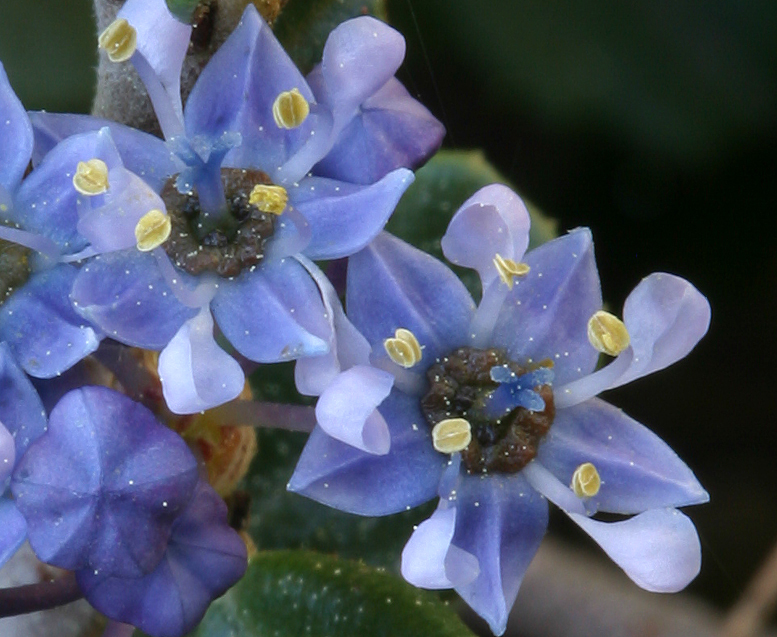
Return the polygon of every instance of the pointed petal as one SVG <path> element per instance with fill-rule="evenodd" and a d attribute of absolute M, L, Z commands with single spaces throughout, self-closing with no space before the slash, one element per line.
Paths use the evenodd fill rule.
<path fill-rule="evenodd" d="M 554 385 L 558 386 L 588 374 L 594 369 L 598 355 L 587 339 L 587 325 L 590 318 L 602 305 L 600 285 L 594 257 L 591 235 L 587 229 L 579 229 L 549 242 L 526 254 L 524 261 L 531 267 L 529 273 L 515 282 L 500 311 L 490 344 L 507 348 L 510 358 L 519 361 L 550 359 L 554 364 Z"/>
<path fill-rule="evenodd" d="M 616 513 L 639 513 L 648 509 L 666 507 L 677 507 L 706 502 L 709 497 L 689 468 L 659 437 L 618 409 L 599 399 L 592 399 L 576 406 L 558 411 L 548 435 L 540 446 L 537 459 L 563 483 L 569 485 L 576 467 L 589 461 L 596 467 L 602 482 L 599 493 L 591 498 L 589 504 L 592 509 Z"/>
<path fill-rule="evenodd" d="M 455 491 L 449 497 L 457 510 L 456 523 L 453 545 L 477 558 L 480 570 L 478 577 L 470 583 L 455 587 L 458 593 L 489 625 L 494 634 L 501 635 L 505 630 L 508 615 L 529 564 L 533 558 L 546 531 L 548 520 L 548 507 L 546 501 L 529 485 L 521 474 L 501 475 L 492 473 L 485 477 L 462 475 Z"/>
<path fill-rule="evenodd" d="M 216 137 L 227 131 L 240 132 L 243 143 L 226 156 L 225 165 L 262 168 L 276 182 L 291 183 L 300 180 L 328 149 L 329 119 L 311 104 L 310 114 L 300 126 L 290 129 L 280 128 L 273 119 L 273 105 L 279 94 L 296 88 L 309 104 L 314 102 L 314 97 L 305 80 L 253 6 L 249 4 L 235 30 L 212 58 L 201 74 L 188 99 L 185 114 L 186 130 L 190 139 L 197 136 Z M 281 168 L 292 159 L 300 164 L 280 180 Z"/>
<path fill-rule="evenodd" d="M 699 573 L 701 562 L 701 548 L 697 532 L 691 520 L 679 511 L 670 508 L 649 510 L 622 522 L 600 522 L 578 514 L 569 514 L 570 518 L 582 528 L 608 555 L 639 587 L 652 592 L 677 592 L 686 587 Z"/>
<path fill-rule="evenodd" d="M 97 349 L 101 335 L 73 310 L 68 296 L 74 283 L 77 273 L 77 269 L 64 263 L 50 269 L 35 273 L 22 288 L 15 291 L 0 308 L 0 338 L 9 344 L 16 358 L 28 374 L 40 378 L 51 378 L 61 373 L 89 354 Z"/>
<path fill-rule="evenodd" d="M 303 181 L 299 187 L 291 191 L 292 203 L 304 216 L 310 224 L 312 233 L 311 242 L 304 250 L 304 254 L 311 259 L 324 260 L 339 258 L 351 255 L 365 247 L 382 230 L 404 192 L 413 180 L 413 173 L 405 169 L 398 169 L 371 186 L 362 186 L 321 178 L 312 177 Z"/>
<path fill-rule="evenodd" d="M 14 191 L 21 181 L 31 157 L 33 145 L 33 136 L 31 124 L 22 104 L 11 87 L 4 67 L 0 63 L 0 122 L 2 133 L 0 137 L 0 155 L 3 159 L 0 163 L 0 185 L 10 192 Z"/>
<path fill-rule="evenodd" d="M 387 455 L 370 454 L 327 436 L 319 426 L 312 432 L 288 485 L 288 489 L 340 510 L 361 515 L 376 516 L 394 513 L 422 504 L 435 496 L 441 476 L 447 463 L 447 457 L 435 451 L 431 443 L 431 435 L 416 398 L 393 391 L 381 405 L 379 410 L 389 427 L 391 447 Z"/>
<path fill-rule="evenodd" d="M 319 425 L 330 436 L 369 453 L 384 455 L 389 452 L 390 442 L 388 425 L 376 409 L 390 393 L 394 378 L 390 373 L 364 365 L 357 365 L 338 375 L 322 394 L 316 406 L 316 417 Z"/>
<path fill-rule="evenodd" d="M 396 329 L 403 328 L 412 331 L 421 345 L 423 358 L 419 368 L 427 366 L 439 356 L 456 346 L 466 344 L 468 326 L 475 307 L 467 290 L 450 269 L 432 257 L 384 232 L 365 249 L 353 256 L 349 261 L 347 285 L 348 317 L 371 344 L 374 356 L 389 361 L 383 346 L 384 339 L 393 337 Z"/>
<path fill-rule="evenodd" d="M 16 362 L 7 343 L 0 341 L 0 422 L 14 438 L 15 446 L 15 455 L 17 459 L 22 457 L 30 444 L 45 432 L 47 425 L 46 413 L 42 403 L 30 380 Z"/>
<path fill-rule="evenodd" d="M 64 139 L 73 135 L 109 128 L 114 142 L 118 149 L 125 167 L 140 177 L 155 190 L 159 192 L 169 176 L 181 170 L 180 162 L 161 139 L 127 126 L 89 115 L 74 115 L 62 113 L 48 113 L 44 111 L 30 112 L 30 117 L 35 135 L 35 147 L 32 158 L 33 164 L 37 166 L 51 149 Z"/>
<path fill-rule="evenodd" d="M 314 174 L 353 183 L 371 184 L 397 168 L 417 168 L 439 148 L 445 133 L 444 127 L 427 109 L 411 96 L 398 80 L 391 78 L 385 85 L 363 103 L 357 114 L 340 132 L 334 145 L 324 158 L 314 167 Z M 322 82 L 319 67 L 308 76 L 308 81 L 318 95 L 317 85 Z"/>
<path fill-rule="evenodd" d="M 218 325 L 231 344 L 243 355 L 257 362 L 276 362 L 325 353 L 328 349 L 329 327 L 318 289 L 306 270 L 292 257 L 273 263 L 266 262 L 252 272 L 246 271 L 234 280 L 221 283 L 218 292 L 211 305 Z"/>
<path fill-rule="evenodd" d="M 528 246 L 530 221 L 527 209 L 519 197 L 509 188 L 499 183 L 482 188 L 466 201 L 454 215 L 441 242 L 444 256 L 454 264 L 478 270 L 484 291 L 499 275 L 494 262 L 496 254 L 520 263 Z"/>
<path fill-rule="evenodd" d="M 74 282 L 71 297 L 79 313 L 99 327 L 110 337 L 132 346 L 160 350 L 165 347 L 185 321 L 196 314 L 198 310 L 184 306 L 175 296 L 157 266 L 156 258 L 150 253 L 142 253 L 133 248 L 125 251 L 103 254 L 92 259 L 80 271 Z"/>
<path fill-rule="evenodd" d="M 177 414 L 190 414 L 204 411 L 225 403 L 237 397 L 244 388 L 245 376 L 239 364 L 216 344 L 213 334 L 213 321 L 209 308 L 205 307 L 199 314 L 186 322 L 159 355 L 158 370 L 165 400 L 171 411 Z"/>

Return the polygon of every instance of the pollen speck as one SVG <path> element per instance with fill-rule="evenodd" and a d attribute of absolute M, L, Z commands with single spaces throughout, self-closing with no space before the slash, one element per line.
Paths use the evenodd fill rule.
<path fill-rule="evenodd" d="M 497 253 L 493 260 L 493 262 L 502 281 L 507 285 L 509 289 L 513 289 L 514 277 L 522 277 L 528 274 L 530 267 L 524 263 L 516 262 L 511 259 L 506 259 Z"/>
<path fill-rule="evenodd" d="M 570 486 L 578 497 L 593 497 L 599 492 L 601 485 L 601 480 L 597 470 L 592 463 L 584 463 L 579 466 L 573 474 Z"/>
<path fill-rule="evenodd" d="M 109 186 L 108 181 L 108 169 L 106 163 L 99 159 L 95 158 L 84 162 L 78 162 L 77 168 L 72 180 L 74 186 L 78 192 L 84 195 L 92 196 L 104 193 L 108 190 Z"/>
<path fill-rule="evenodd" d="M 169 216 L 159 209 L 152 209 L 140 219 L 135 228 L 135 234 L 138 250 L 144 252 L 150 251 L 164 243 L 170 235 L 172 224 Z"/>
<path fill-rule="evenodd" d="M 308 116 L 310 109 L 309 103 L 296 87 L 290 91 L 285 91 L 279 94 L 273 104 L 272 110 L 274 119 L 276 124 L 279 128 L 290 129 L 296 128 L 302 124 Z"/>
<path fill-rule="evenodd" d="M 98 44 L 100 48 L 105 50 L 109 58 L 112 62 L 122 62 L 127 60 L 132 57 L 136 49 L 137 43 L 137 32 L 124 18 L 120 18 L 113 21 L 102 33 L 98 39 Z"/>
<path fill-rule="evenodd" d="M 587 332 L 589 341 L 596 350 L 611 356 L 616 356 L 628 347 L 630 343 L 630 339 L 629 334 L 623 322 L 612 314 L 604 311 L 598 311 L 591 318 L 588 323 Z"/>
<path fill-rule="evenodd" d="M 470 422 L 463 418 L 452 418 L 439 421 L 432 430 L 433 447 L 439 452 L 449 454 L 457 452 L 467 448 L 472 439 L 471 427 Z"/>

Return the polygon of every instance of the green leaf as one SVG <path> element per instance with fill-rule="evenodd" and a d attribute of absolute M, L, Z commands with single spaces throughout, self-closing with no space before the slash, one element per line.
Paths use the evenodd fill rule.
<path fill-rule="evenodd" d="M 433 594 L 415 588 L 395 576 L 359 563 L 305 551 L 258 552 L 250 561 L 246 576 L 221 598 L 213 603 L 201 624 L 192 635 L 196 637 L 255 637 L 259 636 L 292 637 L 303 636 L 352 637 L 356 635 L 369 635 L 373 637 L 474 637 L 451 609 Z"/>
<path fill-rule="evenodd" d="M 190 23 L 195 10 L 200 3 L 200 0 L 166 0 L 168 8 L 175 17 L 182 22 L 186 23 Z"/>
<path fill-rule="evenodd" d="M 513 187 L 485 158 L 481 151 L 443 151 L 439 152 L 424 166 L 415 173 L 416 179 L 403 196 L 387 225 L 386 229 L 397 236 L 440 259 L 444 259 L 440 243 L 451 218 L 464 201 L 481 188 L 492 183 L 501 183 Z M 524 200 L 531 217 L 530 249 L 557 236 L 557 222 L 540 212 L 533 204 Z M 453 267 L 475 298 L 479 298 L 479 279 L 473 270 Z"/>
<path fill-rule="evenodd" d="M 386 19 L 385 0 L 289 0 L 274 25 L 275 34 L 290 56 L 305 75 L 321 60 L 323 49 L 327 36 L 338 25 L 348 19 L 366 14 L 373 15 L 381 19 Z"/>

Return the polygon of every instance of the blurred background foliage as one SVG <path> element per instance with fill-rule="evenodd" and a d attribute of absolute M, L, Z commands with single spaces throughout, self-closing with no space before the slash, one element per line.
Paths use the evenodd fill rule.
<path fill-rule="evenodd" d="M 583 224 L 593 229 L 605 298 L 616 310 L 640 278 L 657 269 L 676 273 L 693 281 L 712 301 L 713 319 L 709 335 L 689 358 L 667 371 L 612 392 L 607 398 L 656 431 L 689 463 L 711 494 L 712 503 L 688 511 L 699 527 L 704 553 L 702 573 L 691 589 L 724 607 L 734 600 L 777 536 L 776 455 L 777 259 L 775 226 L 777 161 L 777 4 L 769 0 L 626 0 L 617 4 L 583 0 L 566 3 L 544 0 L 388 0 L 388 17 L 408 40 L 408 56 L 400 78 L 447 126 L 446 148 L 480 149 L 497 170 L 545 213 L 557 219 L 561 231 Z M 87 113 L 92 95 L 96 57 L 90 0 L 30 0 L 4 4 L 0 21 L 0 59 L 27 108 Z M 550 528 L 564 536 L 569 529 L 555 517 Z"/>

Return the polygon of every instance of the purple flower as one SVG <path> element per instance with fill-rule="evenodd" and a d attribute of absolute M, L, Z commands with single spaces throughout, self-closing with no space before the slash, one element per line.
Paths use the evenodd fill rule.
<path fill-rule="evenodd" d="M 403 551 L 402 573 L 411 583 L 428 588 L 453 588 L 501 635 L 524 573 L 545 533 L 550 499 L 586 531 L 637 584 L 651 591 L 679 591 L 696 575 L 700 566 L 700 545 L 694 526 L 676 507 L 705 502 L 709 498 L 690 470 L 665 443 L 639 423 L 595 396 L 601 392 L 662 368 L 685 356 L 707 330 L 711 311 L 706 300 L 690 283 L 670 274 L 650 274 L 628 295 L 621 320 L 603 311 L 590 231 L 579 228 L 524 255 L 528 242 L 529 215 L 515 193 L 496 184 L 480 190 L 457 211 L 441 244 L 451 262 L 478 270 L 484 292 L 477 307 L 457 277 L 444 264 L 385 233 L 349 260 L 347 287 L 348 317 L 371 346 L 368 367 L 361 358 L 345 366 L 321 395 L 328 421 L 319 417 L 288 488 L 334 507 L 361 515 L 386 515 L 440 497 L 436 512 L 416 529 Z M 389 449 L 353 444 L 379 418 L 391 434 Z M 605 523 L 591 517 L 598 511 L 634 516 L 620 522 Z M 380 372 L 390 373 L 393 386 L 385 400 L 379 391 Z M 360 410 L 352 407 L 359 378 L 367 388 Z M 616 358 L 597 371 L 600 352 Z M 348 335 L 338 335 L 338 341 L 354 341 Z"/>
<path fill-rule="evenodd" d="M 76 210 L 75 193 L 72 188 L 72 164 L 70 173 L 63 169 L 62 162 L 80 141 L 75 141 L 54 149 L 34 171 L 24 178 L 33 150 L 33 131 L 26 112 L 10 86 L 4 70 L 0 64 L 0 120 L 5 123 L 0 139 L 0 249 L 2 256 L 0 272 L 0 339 L 7 343 L 27 373 L 40 378 L 57 376 L 97 348 L 100 336 L 71 306 L 68 296 L 78 269 L 69 262 L 76 260 L 75 255 L 86 244 L 72 222 Z"/>
<path fill-rule="evenodd" d="M 158 421 L 148 409 L 123 395 L 103 387 L 85 387 L 67 393 L 52 410 L 47 431 L 34 442 L 17 462 L 11 485 L 16 504 L 27 522 L 30 543 L 37 556 L 47 563 L 71 570 L 90 569 L 97 575 L 140 578 L 157 567 L 166 549 L 174 521 L 188 505 L 198 479 L 197 462 L 182 439 Z"/>
<path fill-rule="evenodd" d="M 76 116 L 32 115 L 40 149 L 69 134 L 108 125 L 124 167 L 148 181 L 162 198 L 155 203 L 161 225 L 168 223 L 170 236 L 142 247 L 134 232 L 143 224 L 136 214 L 117 221 L 115 207 L 93 197 L 84 204 L 78 227 L 99 255 L 80 271 L 71 295 L 79 311 L 114 338 L 130 345 L 161 350 L 160 373 L 168 405 L 178 413 L 196 412 L 228 401 L 243 389 L 242 369 L 213 340 L 214 321 L 233 347 L 252 361 L 271 362 L 326 354 L 334 335 L 315 279 L 318 271 L 309 260 L 343 258 L 363 248 L 380 231 L 413 176 L 403 165 L 425 155 L 439 142 L 437 133 L 407 154 L 393 142 L 392 157 L 384 162 L 369 161 L 376 179 L 366 183 L 346 169 L 337 174 L 347 182 L 309 172 L 341 139 L 340 132 L 362 116 L 362 105 L 388 85 L 405 49 L 400 35 L 369 18 L 360 18 L 340 26 L 324 54 L 339 71 L 324 72 L 321 103 L 251 4 L 237 28 L 205 67 L 182 110 L 177 85 L 188 27 L 177 28 L 171 41 L 154 36 L 167 17 L 151 20 L 136 12 L 139 3 L 129 1 L 119 14 L 116 37 L 104 36 L 101 44 L 117 59 L 131 59 L 146 83 L 167 142 L 104 120 Z M 124 199 L 151 199 L 141 183 L 127 182 Z M 350 53 L 362 51 L 366 64 L 344 67 Z M 358 157 L 364 151 L 361 144 L 347 151 Z M 439 124 L 429 116 L 426 124 L 439 132 Z M 424 138 L 415 129 L 414 145 Z"/>

